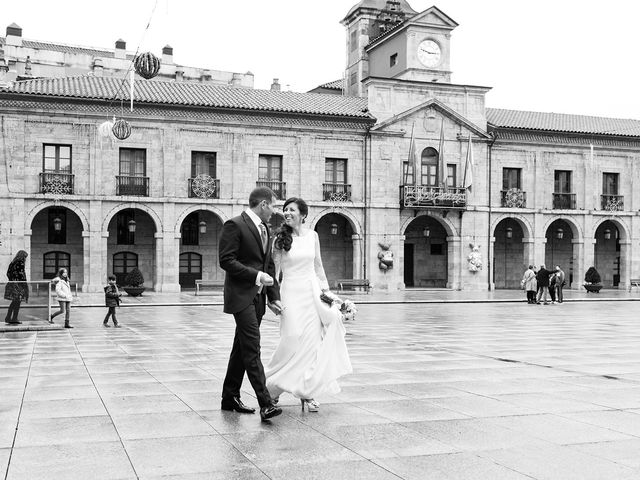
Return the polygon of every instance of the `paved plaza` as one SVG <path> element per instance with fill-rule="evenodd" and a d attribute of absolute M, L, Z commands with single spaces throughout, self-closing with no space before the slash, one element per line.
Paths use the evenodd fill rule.
<path fill-rule="evenodd" d="M 233 320 L 217 306 L 139 306 L 119 309 L 121 329 L 101 327 L 104 308 L 78 308 L 72 312 L 73 331 L 0 332 L 0 478 L 11 479 L 352 479 L 638 479 L 640 475 L 640 303 L 628 301 L 568 302 L 562 305 L 536 306 L 519 303 L 361 305 L 357 320 L 346 325 L 354 373 L 343 379 L 341 395 L 317 399 L 322 403 L 320 413 L 303 413 L 293 397 L 282 396 L 284 414 L 269 423 L 261 423 L 259 416 L 220 411 L 221 386 L 233 334 Z M 278 339 L 277 318 L 268 315 L 263 322 L 263 358 L 268 359 Z M 257 404 L 247 381 L 242 398 L 253 407 Z"/>

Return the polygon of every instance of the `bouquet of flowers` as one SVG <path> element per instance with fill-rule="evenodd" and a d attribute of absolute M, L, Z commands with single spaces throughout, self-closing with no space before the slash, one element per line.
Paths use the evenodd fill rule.
<path fill-rule="evenodd" d="M 338 303 L 340 312 L 342 314 L 342 318 L 343 322 L 353 320 L 357 312 L 357 309 L 354 302 L 349 300 L 342 300 L 338 297 L 328 291 L 323 291 L 320 296 L 321 300 L 331 306 Z"/>

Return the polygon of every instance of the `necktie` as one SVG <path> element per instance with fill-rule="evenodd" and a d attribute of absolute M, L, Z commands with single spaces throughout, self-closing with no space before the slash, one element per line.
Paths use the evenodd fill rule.
<path fill-rule="evenodd" d="M 261 239 L 264 253 L 265 251 L 266 253 L 268 239 L 266 227 L 265 227 L 264 223 L 261 223 L 260 225 Z"/>

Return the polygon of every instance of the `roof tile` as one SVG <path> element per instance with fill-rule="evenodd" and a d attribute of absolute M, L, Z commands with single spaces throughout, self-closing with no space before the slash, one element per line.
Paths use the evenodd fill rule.
<path fill-rule="evenodd" d="M 226 86 L 195 83 L 169 82 L 157 80 L 150 81 L 140 79 L 134 83 L 134 101 L 155 104 L 201 106 L 206 107 L 309 114 L 374 119 L 367 111 L 367 100 L 359 97 L 284 91 L 261 90 Z M 113 99 L 129 101 L 129 81 L 110 77 L 79 76 L 75 77 L 33 79 L 15 82 L 9 87 L 2 88 L 0 92 L 63 97 L 109 100 Z"/>

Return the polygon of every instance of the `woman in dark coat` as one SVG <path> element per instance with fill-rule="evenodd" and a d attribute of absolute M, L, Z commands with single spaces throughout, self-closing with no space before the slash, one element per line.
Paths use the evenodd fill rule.
<path fill-rule="evenodd" d="M 11 301 L 5 319 L 5 323 L 10 324 L 18 324 L 23 323 L 17 320 L 20 307 L 22 301 L 28 301 L 29 295 L 29 288 L 26 282 L 25 261 L 28 255 L 26 251 L 20 249 L 9 266 L 6 274 L 9 281 L 5 287 L 4 298 Z"/>

